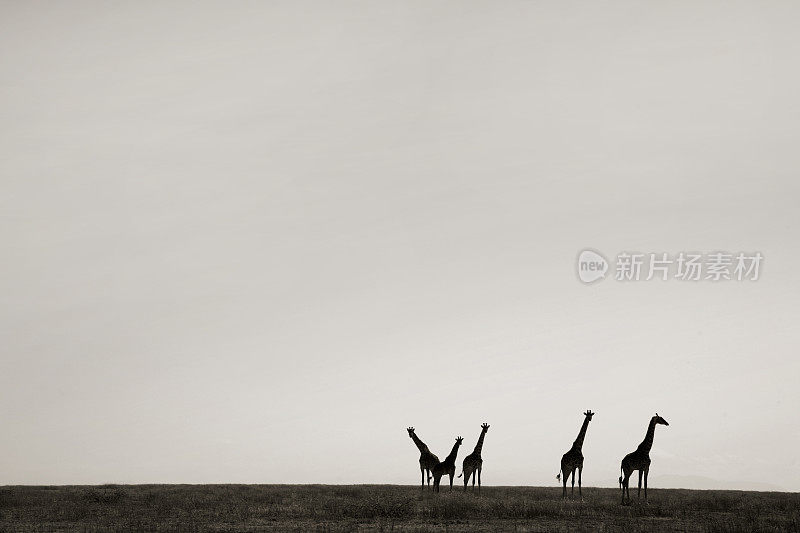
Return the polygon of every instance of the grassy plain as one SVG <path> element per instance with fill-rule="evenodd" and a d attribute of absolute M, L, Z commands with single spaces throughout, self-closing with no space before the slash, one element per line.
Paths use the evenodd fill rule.
<path fill-rule="evenodd" d="M 374 485 L 341 486 L 309 485 L 107 485 L 99 486 L 0 486 L 0 531 L 298 531 L 417 531 L 422 532 L 501 531 L 800 531 L 800 493 L 651 489 L 649 504 L 634 500 L 631 506 L 620 506 L 618 489 L 583 488 L 583 499 L 562 500 L 557 487 L 484 487 L 481 495 L 446 489 L 439 495 L 410 486 Z"/>

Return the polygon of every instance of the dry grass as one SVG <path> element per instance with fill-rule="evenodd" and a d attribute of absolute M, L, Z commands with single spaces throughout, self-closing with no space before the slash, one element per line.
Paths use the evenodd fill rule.
<path fill-rule="evenodd" d="M 584 488 L 584 499 L 561 500 L 559 488 L 519 487 L 485 487 L 481 496 L 455 491 L 436 495 L 408 486 L 236 485 L 107 485 L 103 486 L 0 486 L 0 531 L 261 531 L 265 530 L 330 531 L 368 530 L 395 531 L 707 531 L 798 531 L 800 527 L 800 494 L 727 491 L 651 490 L 649 503 L 621 506 L 617 489 Z"/>

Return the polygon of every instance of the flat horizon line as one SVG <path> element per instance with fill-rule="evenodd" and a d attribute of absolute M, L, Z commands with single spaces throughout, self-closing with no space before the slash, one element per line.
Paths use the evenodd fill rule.
<path fill-rule="evenodd" d="M 248 483 L 226 483 L 222 482 L 208 483 L 114 483 L 110 482 L 95 484 L 2 484 L 0 488 L 21 488 L 70 487 L 93 487 L 98 488 L 111 487 L 188 486 L 196 487 L 209 486 L 246 486 L 269 487 L 406 487 L 418 489 L 420 485 L 406 484 L 380 483 Z M 709 488 L 663 487 L 648 487 L 648 490 L 667 491 L 675 490 L 709 492 L 746 492 L 785 493 L 794 494 L 800 491 L 780 490 Z M 524 485 L 483 485 L 483 489 L 508 489 L 512 488 L 545 489 L 561 490 L 562 486 Z M 619 487 L 601 486 L 594 486 L 586 485 L 585 489 L 620 490 Z M 463 490 L 457 491 L 454 487 L 453 492 L 463 492 Z M 449 490 L 441 493 L 450 492 Z"/>

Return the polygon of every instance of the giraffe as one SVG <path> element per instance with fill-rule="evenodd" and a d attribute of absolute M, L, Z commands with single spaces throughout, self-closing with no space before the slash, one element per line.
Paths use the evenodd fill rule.
<path fill-rule="evenodd" d="M 440 480 L 443 475 L 448 473 L 450 480 L 450 489 L 452 492 L 453 481 L 455 473 L 455 463 L 458 451 L 458 450 L 463 440 L 462 436 L 458 436 L 450 453 L 443 462 L 439 462 L 433 469 L 434 485 L 435 492 L 439 492 L 440 488 Z"/>
<path fill-rule="evenodd" d="M 621 474 L 619 481 L 622 492 L 622 503 L 625 504 L 625 496 L 627 491 L 628 504 L 630 503 L 629 484 L 629 479 L 632 473 L 637 470 L 639 471 L 639 480 L 637 497 L 641 497 L 642 477 L 644 477 L 645 500 L 647 500 L 647 480 L 651 461 L 649 454 L 653 444 L 655 429 L 656 425 L 660 424 L 668 426 L 668 422 L 656 413 L 650 420 L 645 438 L 635 451 L 630 453 L 624 457 L 621 463 Z"/>
<path fill-rule="evenodd" d="M 563 474 L 563 488 L 562 497 L 566 497 L 566 487 L 568 478 L 572 475 L 572 485 L 571 494 L 574 494 L 575 474 L 577 468 L 578 474 L 579 495 L 582 495 L 582 481 L 581 481 L 584 458 L 582 451 L 582 447 L 588 426 L 594 414 L 591 410 L 587 410 L 584 414 L 585 418 L 578 435 L 569 451 L 564 454 L 561 460 L 561 469 L 557 479 Z"/>
<path fill-rule="evenodd" d="M 481 455 L 482 448 L 485 436 L 490 426 L 487 422 L 481 425 L 482 429 L 477 443 L 472 453 L 463 460 L 462 472 L 458 477 L 464 476 L 464 491 L 466 492 L 469 479 L 472 475 L 472 484 L 474 489 L 476 476 L 478 481 L 478 493 L 480 493 L 481 482 L 480 477 L 483 462 Z"/>
<path fill-rule="evenodd" d="M 420 452 L 419 462 L 422 479 L 422 488 L 424 491 L 426 477 L 425 474 L 428 474 L 427 478 L 428 484 L 430 487 L 431 473 L 432 469 L 439 463 L 438 457 L 429 450 L 426 444 L 419 439 L 415 433 L 414 427 L 408 427 L 407 430 L 410 437 L 414 442 Z"/>

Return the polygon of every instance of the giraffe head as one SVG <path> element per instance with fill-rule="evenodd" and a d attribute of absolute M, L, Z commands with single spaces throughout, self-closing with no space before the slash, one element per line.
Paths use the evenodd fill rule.
<path fill-rule="evenodd" d="M 414 435 L 415 428 L 413 427 L 408 427 L 407 430 L 410 437 L 413 437 Z"/>
<path fill-rule="evenodd" d="M 660 417 L 657 412 L 653 418 L 653 420 L 656 424 L 660 424 L 668 426 L 669 424 L 665 419 L 661 417 Z"/>
<path fill-rule="evenodd" d="M 484 422 L 484 423 L 481 424 L 481 427 L 484 433 L 488 432 L 489 426 L 490 428 L 489 424 Z"/>
<path fill-rule="evenodd" d="M 590 421 L 591 421 L 594 414 L 591 410 L 587 410 L 584 414 L 588 419 Z"/>
<path fill-rule="evenodd" d="M 459 436 L 456 439 L 456 445 L 461 445 L 461 444 L 463 441 L 463 437 Z"/>

